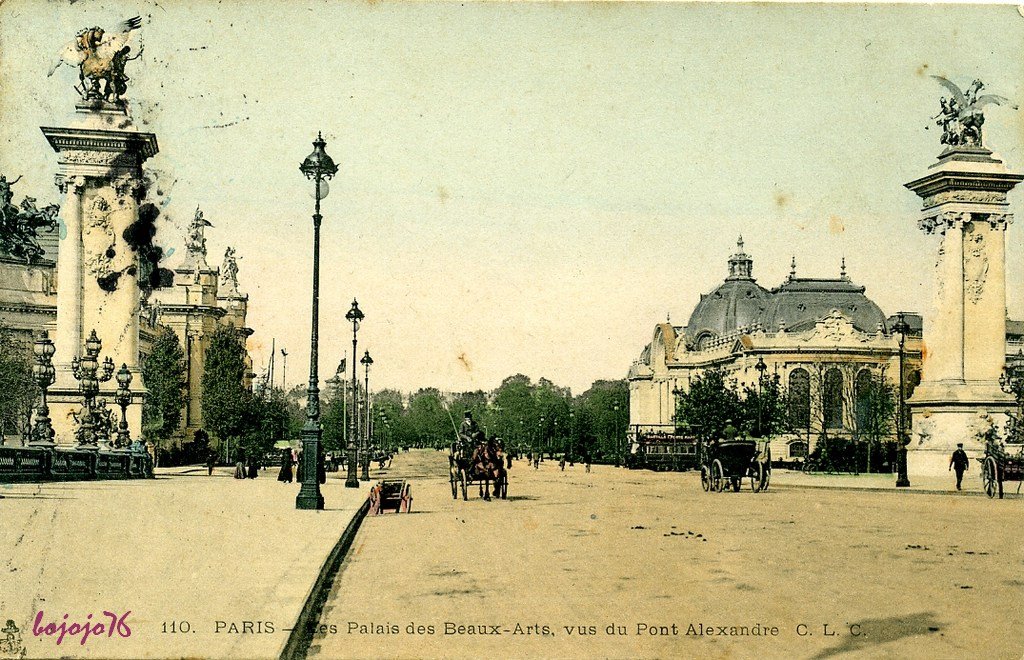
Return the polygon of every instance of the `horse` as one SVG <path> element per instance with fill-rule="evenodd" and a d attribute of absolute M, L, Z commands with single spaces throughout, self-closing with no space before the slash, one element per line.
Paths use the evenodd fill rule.
<path fill-rule="evenodd" d="M 495 447 L 488 443 L 480 443 L 474 451 L 470 462 L 472 469 L 471 475 L 473 480 L 479 480 L 480 496 L 487 501 L 491 500 L 490 481 L 494 480 L 494 496 L 505 499 L 507 495 L 507 473 L 504 466 L 504 461 Z"/>

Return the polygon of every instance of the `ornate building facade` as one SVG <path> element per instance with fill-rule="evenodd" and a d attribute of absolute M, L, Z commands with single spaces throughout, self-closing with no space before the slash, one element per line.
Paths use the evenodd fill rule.
<path fill-rule="evenodd" d="M 753 276 L 753 258 L 744 252 L 741 238 L 736 253 L 729 258 L 727 279 L 698 302 L 684 327 L 662 322 L 654 327 L 653 338 L 629 370 L 631 432 L 635 433 L 665 431 L 674 427 L 677 394 L 687 391 L 691 380 L 710 368 L 722 369 L 741 386 L 757 387 L 759 379 L 758 363 L 763 362 L 766 375 L 778 375 L 787 392 L 792 432 L 773 439 L 772 454 L 778 460 L 802 459 L 825 430 L 832 436 L 851 435 L 857 431 L 859 400 L 873 378 L 882 378 L 894 385 L 899 382 L 899 341 L 892 331 L 895 316 L 888 317 L 865 293 L 865 288 L 851 281 L 843 265 L 838 278 L 798 278 L 794 259 L 790 274 L 777 288 L 765 289 Z M 904 316 L 910 328 L 904 347 L 905 387 L 909 396 L 920 377 L 921 349 L 921 316 L 909 313 Z"/>
<path fill-rule="evenodd" d="M 224 324 L 237 328 L 242 344 L 253 331 L 246 326 L 249 295 L 239 292 L 237 260 L 233 248 L 228 248 L 222 268 L 211 268 L 206 261 L 207 252 L 203 229 L 210 225 L 198 210 L 186 242 L 186 258 L 175 271 L 173 287 L 157 290 L 143 306 L 139 315 L 139 361 L 144 362 L 158 333 L 165 328 L 173 329 L 181 342 L 186 358 L 187 403 L 182 416 L 183 421 L 177 441 L 189 441 L 202 425 L 202 375 L 206 349 L 213 331 Z M 41 232 L 37 238 L 43 252 L 31 260 L 0 251 L 0 326 L 6 328 L 30 350 L 32 342 L 42 330 L 47 330 L 53 339 L 57 323 L 57 233 Z M 9 429 L 4 444 L 22 445 L 23 438 Z M 245 384 L 251 387 L 251 361 Z"/>

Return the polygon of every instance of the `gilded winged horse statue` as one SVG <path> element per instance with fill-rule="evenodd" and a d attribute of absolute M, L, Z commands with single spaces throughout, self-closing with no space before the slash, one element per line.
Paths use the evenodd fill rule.
<path fill-rule="evenodd" d="M 982 128 L 984 121 L 983 107 L 989 104 L 1008 105 L 1016 110 L 1018 106 L 1011 103 L 1009 99 L 995 94 L 979 94 L 985 84 L 976 78 L 966 90 L 962 91 L 956 84 L 941 76 L 931 75 L 953 95 L 948 99 L 944 97 L 940 100 L 942 111 L 932 119 L 937 119 L 936 124 L 943 128 L 941 142 L 950 146 L 982 146 Z"/>
<path fill-rule="evenodd" d="M 142 27 L 141 17 L 133 17 L 121 23 L 115 32 L 109 33 L 98 27 L 87 28 L 80 31 L 75 38 L 64 47 L 59 58 L 49 71 L 48 76 L 52 76 L 60 65 L 66 64 L 79 67 L 79 85 L 75 88 L 85 100 L 97 100 L 120 102 L 122 94 L 126 91 L 128 79 L 124 72 L 125 64 L 141 55 L 141 48 L 138 54 L 130 56 L 131 48 L 128 44 L 134 31 Z"/>

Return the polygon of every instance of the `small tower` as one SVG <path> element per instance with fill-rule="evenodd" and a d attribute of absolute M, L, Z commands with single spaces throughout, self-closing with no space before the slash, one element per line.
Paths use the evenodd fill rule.
<path fill-rule="evenodd" d="M 750 256 L 744 252 L 744 241 L 740 235 L 737 242 L 737 252 L 730 257 L 728 261 L 729 274 L 726 280 L 752 280 L 752 260 Z"/>

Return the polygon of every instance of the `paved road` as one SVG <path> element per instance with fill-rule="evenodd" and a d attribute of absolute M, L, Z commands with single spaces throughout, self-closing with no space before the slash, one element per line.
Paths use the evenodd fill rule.
<path fill-rule="evenodd" d="M 553 461 L 534 471 L 521 461 L 512 468 L 509 501 L 451 500 L 445 454 L 426 451 L 398 455 L 390 472 L 413 480 L 414 514 L 367 518 L 334 586 L 310 654 L 316 657 L 799 657 L 1021 657 L 1024 644 L 1024 546 L 1020 541 L 1021 500 L 997 501 L 967 496 L 795 489 L 717 494 L 702 493 L 695 475 L 640 472 L 597 466 L 587 475 L 580 466 L 561 472 Z"/>
<path fill-rule="evenodd" d="M 234 480 L 227 468 L 208 478 L 204 469 L 171 476 L 164 469 L 155 480 L 72 482 L 0 486 L 0 627 L 9 619 L 16 622 L 28 657 L 156 658 L 181 657 L 226 658 L 277 658 L 326 557 L 366 496 L 366 489 L 344 489 L 342 475 L 332 474 L 323 488 L 327 511 L 295 511 L 296 485 L 277 482 L 271 469 L 254 480 Z M 114 635 L 74 636 L 32 635 L 32 624 L 37 612 L 45 613 L 41 628 L 68 615 L 68 622 L 105 621 L 104 610 L 123 615 L 131 636 Z"/>

